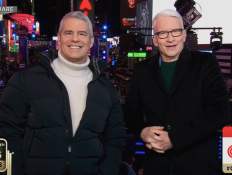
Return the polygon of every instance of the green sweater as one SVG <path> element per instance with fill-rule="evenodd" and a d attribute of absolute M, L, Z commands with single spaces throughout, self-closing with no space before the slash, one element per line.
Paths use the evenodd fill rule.
<path fill-rule="evenodd" d="M 164 79 L 165 84 L 169 93 L 170 90 L 172 81 L 176 65 L 177 61 L 167 63 L 162 61 L 161 66 L 161 72 Z"/>

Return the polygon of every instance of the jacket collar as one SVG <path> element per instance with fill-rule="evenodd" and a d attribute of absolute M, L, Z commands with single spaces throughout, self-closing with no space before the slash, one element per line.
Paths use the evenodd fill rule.
<path fill-rule="evenodd" d="M 175 70 L 173 77 L 172 84 L 170 90 L 170 92 L 168 93 L 167 90 L 162 74 L 160 69 L 159 62 L 160 53 L 159 52 L 148 60 L 148 70 L 151 74 L 157 83 L 164 92 L 166 94 L 169 94 L 169 96 L 171 96 L 175 91 L 182 80 L 189 66 L 189 62 L 190 62 L 192 58 L 190 50 L 184 47 L 182 51 L 179 56 Z"/>
<path fill-rule="evenodd" d="M 54 71 L 53 70 L 50 64 L 51 64 L 52 61 L 58 57 L 58 52 L 56 50 L 50 49 L 50 50 L 46 52 L 47 51 L 40 52 L 38 53 L 40 57 L 41 63 L 47 70 L 52 71 Z M 101 60 L 99 60 L 95 58 L 89 57 L 90 59 L 89 67 L 93 74 L 94 78 L 100 74 L 101 74 L 107 69 L 108 65 L 108 63 Z"/>

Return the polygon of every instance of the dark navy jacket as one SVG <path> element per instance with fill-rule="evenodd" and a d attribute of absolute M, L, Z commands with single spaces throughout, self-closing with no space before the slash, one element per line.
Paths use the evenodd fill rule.
<path fill-rule="evenodd" d="M 8 149 L 13 153 L 12 175 L 19 175 L 23 174 L 34 175 L 61 175 L 65 174 L 76 175 L 116 175 L 119 169 L 121 159 L 121 155 L 125 142 L 125 133 L 123 120 L 123 116 L 117 93 L 114 87 L 107 79 L 100 75 L 106 68 L 107 64 L 92 58 L 90 62 L 89 67 L 93 73 L 93 79 L 88 85 L 88 93 L 86 103 L 86 108 L 77 130 L 73 138 L 71 115 L 68 93 L 64 85 L 54 72 L 49 63 L 58 56 L 52 51 L 40 53 L 41 62 L 25 69 L 13 75 L 0 100 L 0 138 L 5 138 L 8 142 Z"/>

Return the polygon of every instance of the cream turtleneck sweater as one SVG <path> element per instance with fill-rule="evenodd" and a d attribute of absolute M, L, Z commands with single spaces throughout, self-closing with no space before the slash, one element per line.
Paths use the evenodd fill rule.
<path fill-rule="evenodd" d="M 92 72 L 91 71 L 88 66 L 90 62 L 88 55 L 86 61 L 84 64 L 75 64 L 68 61 L 61 55 L 60 50 L 58 53 L 58 58 L 54 60 L 51 64 L 52 68 L 53 68 L 55 73 L 64 84 L 67 90 L 68 91 L 70 104 L 72 121 L 73 136 L 75 135 L 84 111 L 86 107 L 86 100 L 88 91 L 87 87 L 88 83 L 92 80 L 93 76 Z"/>

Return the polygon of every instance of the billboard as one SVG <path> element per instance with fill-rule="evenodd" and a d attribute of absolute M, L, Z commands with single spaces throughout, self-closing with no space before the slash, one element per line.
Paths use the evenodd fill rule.
<path fill-rule="evenodd" d="M 147 0 L 121 0 L 120 3 L 120 28 L 121 30 L 125 30 L 129 29 L 134 26 L 135 26 L 136 9 L 136 4 L 146 1 Z"/>
<path fill-rule="evenodd" d="M 152 0 L 147 0 L 149 1 L 142 2 L 137 4 L 136 7 L 136 19 L 135 21 L 136 27 L 140 29 L 141 33 L 142 36 L 139 36 L 138 39 L 139 42 L 145 45 L 152 45 L 152 29 L 151 31 L 152 25 Z M 145 29 L 141 29 L 142 28 L 146 28 Z"/>

